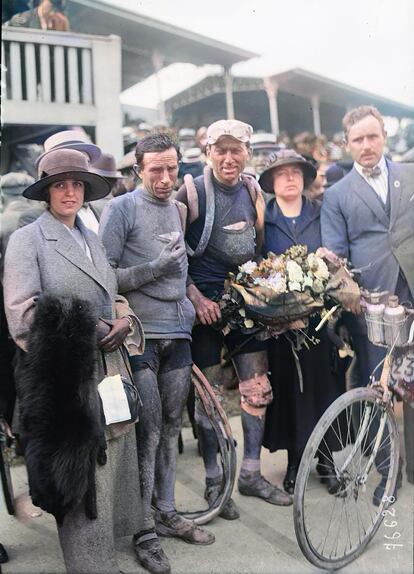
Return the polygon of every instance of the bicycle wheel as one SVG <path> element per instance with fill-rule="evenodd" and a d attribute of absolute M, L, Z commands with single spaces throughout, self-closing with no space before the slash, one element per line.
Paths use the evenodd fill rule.
<path fill-rule="evenodd" d="M 223 474 L 223 484 L 219 495 L 213 504 L 205 510 L 180 512 L 184 517 L 194 521 L 198 525 L 202 525 L 207 523 L 220 514 L 221 511 L 231 496 L 234 485 L 236 469 L 236 454 L 235 445 L 230 425 L 226 415 L 215 394 L 213 389 L 198 367 L 194 364 L 192 368 L 192 382 L 195 387 L 206 414 L 216 434 Z"/>
<path fill-rule="evenodd" d="M 14 506 L 14 499 L 13 488 L 10 470 L 11 449 L 5 428 L 0 419 L 0 479 L 7 510 L 10 515 L 14 515 L 15 511 Z"/>
<path fill-rule="evenodd" d="M 306 446 L 298 471 L 294 499 L 294 523 L 297 540 L 304 555 L 315 566 L 326 569 L 338 569 L 351 562 L 361 554 L 380 526 L 383 512 L 393 500 L 392 496 L 396 483 L 399 454 L 399 436 L 391 404 L 385 407 L 378 403 L 376 395 L 371 389 L 360 388 L 349 391 L 337 399 L 326 411 L 316 426 Z M 323 462 L 329 460 L 328 468 L 334 468 L 337 487 L 334 494 L 330 494 L 318 475 L 318 471 L 323 475 Z M 385 485 L 384 495 L 378 507 L 373 504 L 373 494 L 381 479 Z M 318 466 L 315 459 L 319 460 Z"/>

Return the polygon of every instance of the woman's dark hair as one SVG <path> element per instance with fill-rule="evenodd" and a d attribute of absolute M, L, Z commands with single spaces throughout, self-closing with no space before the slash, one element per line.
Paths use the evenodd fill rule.
<path fill-rule="evenodd" d="M 181 157 L 178 142 L 169 135 L 162 132 L 159 132 L 150 134 L 142 139 L 137 143 L 135 151 L 136 161 L 140 170 L 141 170 L 145 153 L 160 152 L 166 151 L 172 148 L 176 149 L 178 161 L 180 161 Z"/>

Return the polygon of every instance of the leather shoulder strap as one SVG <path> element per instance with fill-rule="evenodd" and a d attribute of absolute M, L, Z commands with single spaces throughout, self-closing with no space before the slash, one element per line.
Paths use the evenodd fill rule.
<path fill-rule="evenodd" d="M 198 245 L 194 250 L 187 244 L 187 252 L 190 257 L 200 257 L 204 252 L 210 239 L 214 221 L 215 211 L 215 207 L 214 188 L 212 178 L 212 171 L 209 166 L 205 166 L 204 171 L 204 180 L 206 199 L 206 209 L 204 226 Z"/>
<path fill-rule="evenodd" d="M 264 229 L 265 203 L 261 188 L 253 177 L 246 174 L 242 174 L 242 179 L 247 188 L 256 211 L 256 221 L 255 225 L 257 241 L 256 242 L 256 253 L 260 253 L 264 240 Z"/>
<path fill-rule="evenodd" d="M 186 188 L 188 209 L 188 220 L 189 224 L 193 223 L 199 216 L 198 194 L 195 186 L 193 176 L 189 173 L 184 175 L 184 183 Z"/>
<path fill-rule="evenodd" d="M 181 225 L 184 235 L 185 235 L 186 230 L 187 218 L 188 210 L 187 206 L 183 203 L 177 200 L 173 199 L 172 203 L 177 207 L 181 223 Z"/>

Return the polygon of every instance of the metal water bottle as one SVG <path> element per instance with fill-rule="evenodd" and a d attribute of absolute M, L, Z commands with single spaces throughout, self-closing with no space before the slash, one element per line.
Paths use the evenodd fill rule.
<path fill-rule="evenodd" d="M 366 303 L 366 314 L 368 335 L 368 339 L 374 344 L 384 344 L 385 342 L 383 318 L 385 308 L 384 304 L 380 302 L 380 294 L 374 293 L 370 295 L 370 301 Z"/>
<path fill-rule="evenodd" d="M 399 304 L 398 296 L 393 295 L 388 297 L 388 303 L 384 311 L 384 325 L 385 343 L 389 346 L 394 344 L 399 345 L 406 343 L 408 337 L 407 328 L 407 323 L 405 320 L 405 308 Z"/>

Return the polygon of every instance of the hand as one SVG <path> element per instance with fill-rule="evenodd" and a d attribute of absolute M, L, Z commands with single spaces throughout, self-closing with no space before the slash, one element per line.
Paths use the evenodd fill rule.
<path fill-rule="evenodd" d="M 109 334 L 111 327 L 106 323 L 100 319 L 99 320 L 97 327 L 97 339 L 99 343 L 105 336 Z"/>
<path fill-rule="evenodd" d="M 195 309 L 197 317 L 201 324 L 206 325 L 212 325 L 221 319 L 221 312 L 218 304 L 204 296 L 195 286 L 194 284 L 188 285 L 187 294 Z"/>
<path fill-rule="evenodd" d="M 185 245 L 179 243 L 180 239 L 180 234 L 176 239 L 172 239 L 163 249 L 157 258 L 150 263 L 155 278 L 157 278 L 163 275 L 169 275 L 177 273 L 183 273 L 185 268 L 183 261 L 186 262 L 185 256 L 186 252 Z"/>
<path fill-rule="evenodd" d="M 129 332 L 130 328 L 129 321 L 125 318 L 121 319 L 117 319 L 113 321 L 113 325 L 108 334 L 98 341 L 98 346 L 105 351 L 110 352 L 115 351 L 124 341 Z"/>

